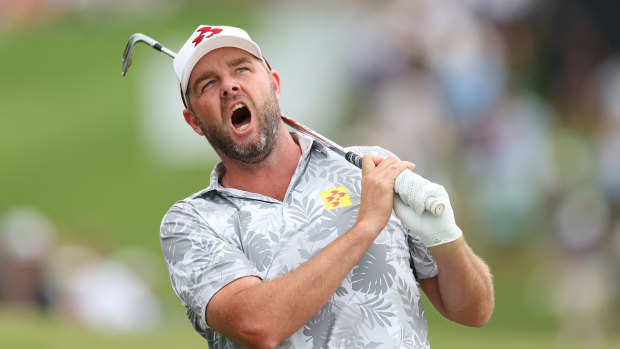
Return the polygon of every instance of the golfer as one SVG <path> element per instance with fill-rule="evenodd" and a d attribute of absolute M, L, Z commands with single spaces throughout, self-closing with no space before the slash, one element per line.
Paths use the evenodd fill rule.
<path fill-rule="evenodd" d="M 173 288 L 180 299 L 195 330 L 207 340 L 210 348 L 429 348 L 427 325 L 419 288 L 426 294 L 436 309 L 448 319 L 469 326 L 486 325 L 494 307 L 493 288 L 489 268 L 469 247 L 454 219 L 454 214 L 445 193 L 446 210 L 439 218 L 423 212 L 406 225 L 393 213 L 395 179 L 403 170 L 415 168 L 412 163 L 398 160 L 387 151 L 377 147 L 351 148 L 364 156 L 361 171 L 328 147 L 304 135 L 289 132 L 282 121 L 278 103 L 281 93 L 279 73 L 269 67 L 260 50 L 244 30 L 232 27 L 201 25 L 193 32 L 173 61 L 185 107 L 184 119 L 198 135 L 205 136 L 222 160 L 212 170 L 208 187 L 174 204 L 163 218 L 160 234 L 161 245 Z"/>

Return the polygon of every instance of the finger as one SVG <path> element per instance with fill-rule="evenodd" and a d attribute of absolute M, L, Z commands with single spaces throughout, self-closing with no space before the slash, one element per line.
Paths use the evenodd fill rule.
<path fill-rule="evenodd" d="M 380 164 L 383 159 L 382 157 L 376 155 L 370 154 L 364 154 L 362 158 L 362 173 L 363 177 L 365 175 L 372 170 L 379 164 Z"/>
<path fill-rule="evenodd" d="M 380 171 L 384 171 L 390 168 L 398 163 L 398 161 L 395 157 L 391 156 L 389 157 L 384 159 L 377 165 L 377 169 Z"/>
<path fill-rule="evenodd" d="M 408 169 L 411 170 L 415 169 L 416 165 L 415 164 L 408 161 L 401 161 L 399 162 L 398 163 L 399 167 L 398 167 L 399 169 L 402 168 L 402 170 Z"/>
<path fill-rule="evenodd" d="M 408 169 L 413 170 L 414 170 L 416 166 L 415 164 L 408 161 L 404 161 L 402 162 L 406 164 Z"/>
<path fill-rule="evenodd" d="M 372 159 L 373 162 L 376 167 L 378 165 L 385 160 L 385 158 L 381 156 L 374 154 L 367 154 L 364 156 L 367 156 Z"/>
<path fill-rule="evenodd" d="M 385 159 L 379 167 L 386 165 L 380 170 L 384 171 L 385 175 L 392 178 L 393 180 L 401 173 L 406 170 L 415 168 L 415 165 L 413 163 L 406 161 L 399 161 L 395 159 Z"/>

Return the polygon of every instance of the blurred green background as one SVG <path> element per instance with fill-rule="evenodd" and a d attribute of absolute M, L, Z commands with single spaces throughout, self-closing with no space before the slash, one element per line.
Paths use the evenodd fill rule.
<path fill-rule="evenodd" d="M 119 251 L 138 250 L 139 254 L 122 259 L 150 289 L 158 305 L 158 321 L 146 330 L 98 330 L 77 318 L 62 298 L 63 278 L 46 282 L 42 294 L 33 303 L 0 298 L 0 348 L 131 348 L 206 347 L 206 343 L 191 328 L 169 284 L 167 270 L 160 255 L 158 233 L 161 216 L 177 200 L 205 187 L 216 159 L 205 142 L 181 144 L 149 134 L 148 125 L 159 121 L 148 117 L 149 88 L 161 80 L 149 80 L 150 73 L 173 78 L 170 59 L 144 45 L 135 47 L 132 68 L 124 79 L 120 73 L 121 56 L 128 37 L 135 32 L 146 33 L 175 51 L 198 24 L 224 24 L 245 27 L 260 45 L 271 64 L 283 74 L 285 111 L 300 116 L 299 120 L 343 145 L 376 144 L 392 149 L 378 138 L 364 136 L 375 131 L 372 111 L 382 110 L 370 104 L 385 79 L 402 76 L 380 64 L 358 67 L 372 50 L 381 58 L 382 36 L 375 37 L 379 23 L 360 24 L 358 19 L 385 15 L 391 5 L 402 16 L 401 6 L 430 13 L 429 7 L 408 7 L 397 2 L 344 2 L 335 8 L 327 2 L 231 1 L 223 3 L 204 1 L 44 1 L 0 2 L 0 218 L 7 222 L 13 211 L 25 208 L 47 218 L 55 232 L 44 258 L 63 252 L 61 246 L 80 246 L 99 258 L 118 257 Z M 525 8 L 503 17 L 476 7 L 467 9 L 501 39 L 503 70 L 494 71 L 491 63 L 476 73 L 501 75 L 503 87 L 494 99 L 525 90 L 546 104 L 545 148 L 526 148 L 524 173 L 551 172 L 550 179 L 506 177 L 506 182 L 485 180 L 497 167 L 479 168 L 480 159 L 498 156 L 510 162 L 510 153 L 492 154 L 493 137 L 476 132 L 505 121 L 511 126 L 499 139 L 526 138 L 522 128 L 490 112 L 498 106 L 476 109 L 450 108 L 450 98 L 444 105 L 447 115 L 466 115 L 445 128 L 445 148 L 435 153 L 442 165 L 421 161 L 436 179 L 449 181 L 458 217 L 472 246 L 490 265 L 495 276 L 496 309 L 488 326 L 478 329 L 459 326 L 442 319 L 426 301 L 431 343 L 434 348 L 566 348 L 619 348 L 617 271 L 618 202 L 607 182 L 594 172 L 598 162 L 597 147 L 611 136 L 601 131 L 617 129 L 617 121 L 596 102 L 602 94 L 587 77 L 617 52 L 614 33 L 579 0 L 559 6 L 534 4 L 530 1 L 515 1 Z M 583 173 L 585 186 L 600 194 L 577 210 L 589 224 L 584 229 L 599 229 L 592 239 L 577 245 L 564 241 L 557 231 L 570 224 L 570 210 L 555 212 L 568 195 L 565 189 L 583 182 L 566 180 L 563 171 Z M 385 61 L 397 52 L 409 58 L 393 61 L 441 81 L 444 77 L 432 68 L 433 57 L 445 58 L 458 40 L 437 49 L 446 54 L 420 54 L 425 49 L 417 35 L 403 35 L 402 48 L 386 52 Z M 582 280 L 565 284 L 582 297 L 603 294 L 591 304 L 598 310 L 580 315 L 580 307 L 556 301 L 566 295 L 554 293 L 556 280 L 570 269 Z M 533 181 L 534 204 L 522 210 L 520 200 L 488 201 L 485 206 L 470 197 L 496 198 L 513 185 L 517 194 Z M 3 249 L 0 286 L 7 287 L 10 253 Z M 559 164 L 551 170 L 535 162 L 546 149 L 557 149 L 547 160 Z M 572 23 L 590 36 L 564 38 L 562 29 Z M 169 120 L 184 127 L 179 104 L 170 107 Z M 403 32 L 421 22 L 394 21 L 392 30 Z M 463 98 L 479 99 L 485 88 L 473 84 Z M 579 261 L 600 259 L 605 268 L 582 269 Z M 579 272 L 611 268 L 611 272 L 594 279 Z M 416 133 L 406 122 L 407 110 L 400 110 L 402 129 Z M 487 207 L 495 220 L 484 221 L 477 212 Z M 320 60 L 330 56 L 341 65 L 331 69 Z M 315 37 L 327 36 L 325 28 L 335 28 L 327 45 Z M 308 110 L 302 102 L 326 105 L 319 111 Z M 319 76 L 318 85 L 306 84 L 307 74 Z M 346 92 L 337 82 L 347 70 Z M 157 149 L 175 143 L 172 155 Z M 305 111 L 321 114 L 316 120 L 305 117 Z M 271 60 L 268 47 L 281 47 Z M 177 97 L 173 79 L 169 80 L 173 98 Z M 573 39 L 585 44 L 565 48 Z M 413 155 L 395 153 L 420 164 Z M 45 258 L 44 268 L 56 265 Z M 478 191 L 480 180 L 489 186 Z M 417 133 L 426 132 L 421 121 Z M 317 85 L 315 96 L 307 91 Z"/>

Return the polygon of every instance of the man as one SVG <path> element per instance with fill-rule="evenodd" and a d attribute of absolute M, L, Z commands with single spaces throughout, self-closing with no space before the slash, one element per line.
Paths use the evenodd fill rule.
<path fill-rule="evenodd" d="M 415 168 L 412 163 L 398 160 L 378 147 L 355 148 L 364 154 L 362 172 L 325 146 L 302 135 L 289 133 L 279 116 L 280 77 L 265 61 L 259 48 L 242 29 L 230 27 L 199 26 L 180 50 L 174 64 L 186 108 L 183 112 L 185 120 L 198 134 L 206 137 L 222 160 L 213 170 L 209 187 L 173 205 L 163 219 L 160 238 L 172 285 L 196 330 L 207 339 L 210 348 L 248 347 L 253 348 L 362 348 L 429 347 L 426 322 L 418 288 L 418 284 L 440 313 L 451 320 L 471 326 L 482 326 L 488 321 L 494 305 L 491 276 L 487 266 L 469 249 L 456 223 L 446 194 L 446 210 L 440 218 L 426 214 L 414 216 L 412 232 L 393 214 L 395 178 L 404 170 Z"/>

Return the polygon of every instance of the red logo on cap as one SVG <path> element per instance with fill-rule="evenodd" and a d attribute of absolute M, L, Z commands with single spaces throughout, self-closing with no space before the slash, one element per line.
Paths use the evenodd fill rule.
<path fill-rule="evenodd" d="M 195 47 L 204 39 L 206 34 L 210 32 L 211 34 L 205 37 L 209 38 L 216 34 L 222 33 L 223 29 L 218 28 L 214 28 L 206 26 L 198 29 L 197 32 L 200 32 L 201 34 L 195 38 L 192 42 L 192 44 L 193 42 Z"/>

